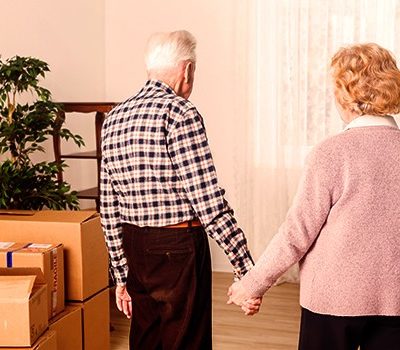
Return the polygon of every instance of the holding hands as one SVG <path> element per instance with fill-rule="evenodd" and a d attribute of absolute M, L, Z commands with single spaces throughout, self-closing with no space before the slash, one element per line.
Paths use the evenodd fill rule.
<path fill-rule="evenodd" d="M 229 287 L 227 295 L 228 295 L 228 300 L 227 304 L 235 304 L 241 307 L 245 314 L 250 316 L 258 313 L 262 302 L 262 297 L 255 298 L 250 296 L 246 290 L 245 290 L 240 281 L 234 283 Z"/>

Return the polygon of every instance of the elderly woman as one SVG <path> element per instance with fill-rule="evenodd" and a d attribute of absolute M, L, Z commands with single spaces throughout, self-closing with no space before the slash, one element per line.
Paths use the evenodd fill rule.
<path fill-rule="evenodd" d="M 299 349 L 306 350 L 340 350 L 344 349 L 387 350 L 400 349 L 400 131 L 392 115 L 400 112 L 400 73 L 394 59 L 388 51 L 375 44 L 353 45 L 339 50 L 333 58 L 331 64 L 335 89 L 336 104 L 343 120 L 347 125 L 343 132 L 324 141 L 315 147 L 309 156 L 299 188 L 285 221 L 252 270 L 239 282 L 233 284 L 228 293 L 231 301 L 253 314 L 259 307 L 251 302 L 251 298 L 261 297 L 286 270 L 296 262 L 300 262 L 300 303 L 302 308 Z"/>

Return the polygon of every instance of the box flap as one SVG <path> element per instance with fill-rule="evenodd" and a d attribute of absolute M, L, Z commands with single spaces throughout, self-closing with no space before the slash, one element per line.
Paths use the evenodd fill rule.
<path fill-rule="evenodd" d="M 49 222 L 72 223 L 82 223 L 94 217 L 98 216 L 97 212 L 92 210 L 72 211 L 57 211 L 49 210 L 35 211 L 33 215 L 19 214 L 26 211 L 20 211 L 14 210 L 12 211 L 6 211 L 9 213 L 2 213 L 0 210 L 0 220 L 30 221 Z"/>
<path fill-rule="evenodd" d="M 63 244 L 57 244 L 35 243 L 29 243 L 31 244 L 27 244 L 16 252 L 19 253 L 42 253 L 53 250 L 53 249 L 62 245 Z"/>
<path fill-rule="evenodd" d="M 2 275 L 4 276 L 0 276 L 0 300 L 8 299 L 9 300 L 15 299 L 19 300 L 23 299 L 24 300 L 28 300 L 31 294 L 35 281 L 36 277 L 35 275 L 19 276 L 6 276 Z"/>
<path fill-rule="evenodd" d="M 13 252 L 19 250 L 23 248 L 28 245 L 26 243 L 12 242 L 0 242 L 0 252 Z"/>
<path fill-rule="evenodd" d="M 39 267 L 15 267 L 11 268 L 0 268 L 0 276 L 25 276 L 34 275 L 36 278 L 36 283 L 41 284 L 46 284 L 46 281 L 43 273 Z"/>

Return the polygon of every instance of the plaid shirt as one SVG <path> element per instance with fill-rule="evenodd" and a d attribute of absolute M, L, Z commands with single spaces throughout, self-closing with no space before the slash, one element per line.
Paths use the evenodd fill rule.
<path fill-rule="evenodd" d="M 118 105 L 110 112 L 104 123 L 102 132 L 101 199 L 101 219 L 110 256 L 112 274 L 116 283 L 125 283 L 128 269 L 122 245 L 121 224 L 126 223 L 142 226 L 160 227 L 198 218 L 208 235 L 212 237 L 225 252 L 233 266 L 236 277 L 240 278 L 254 265 L 242 230 L 238 227 L 232 211 L 224 197 L 225 191 L 218 186 L 217 177 L 207 139 L 202 117 L 189 101 L 176 95 L 172 89 L 161 81 L 149 80 L 137 95 Z"/>

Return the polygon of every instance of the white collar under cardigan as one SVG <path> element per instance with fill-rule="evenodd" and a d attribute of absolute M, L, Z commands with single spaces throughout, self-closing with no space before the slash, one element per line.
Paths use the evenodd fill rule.
<path fill-rule="evenodd" d="M 364 116 L 360 116 L 353 120 L 346 126 L 344 130 L 348 130 L 348 129 L 356 127 L 377 126 L 389 126 L 398 128 L 397 124 L 394 118 L 394 117 L 388 115 L 384 116 L 383 116 L 362 115 Z"/>

